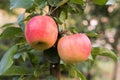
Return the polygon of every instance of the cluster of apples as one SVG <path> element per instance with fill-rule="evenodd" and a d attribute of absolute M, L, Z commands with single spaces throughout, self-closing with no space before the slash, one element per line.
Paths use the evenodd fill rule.
<path fill-rule="evenodd" d="M 33 46 L 33 48 L 41 50 L 45 50 L 50 48 L 53 47 L 56 42 L 58 38 L 58 28 L 56 23 L 52 17 L 48 16 L 35 16 L 31 18 L 27 23 L 25 29 L 25 37 L 29 45 Z M 58 41 L 57 46 L 58 53 L 61 59 L 66 62 L 69 63 L 74 63 L 83 61 L 87 60 L 91 52 L 91 47 L 92 49 L 91 43 L 89 39 L 86 35 L 81 33 L 76 33 L 78 34 L 74 34 L 66 36 L 61 37 Z"/>

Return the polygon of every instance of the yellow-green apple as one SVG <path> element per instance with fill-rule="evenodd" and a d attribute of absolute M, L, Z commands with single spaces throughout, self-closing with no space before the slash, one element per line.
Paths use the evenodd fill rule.
<path fill-rule="evenodd" d="M 25 29 L 25 37 L 29 45 L 33 46 L 35 48 L 40 50 L 44 50 L 49 48 L 53 46 L 55 43 L 57 39 L 58 33 L 57 25 L 53 18 L 52 18 L 49 16 L 35 16 L 31 18 L 27 23 Z"/>
<path fill-rule="evenodd" d="M 87 60 L 91 52 L 91 48 L 92 48 L 91 42 L 88 37 L 84 34 L 80 33 L 76 33 L 78 34 L 74 34 L 67 36 L 65 36 L 59 39 L 61 40 L 58 41 L 57 50 L 58 48 L 58 53 L 60 57 L 64 62 L 71 63 L 75 63 Z"/>

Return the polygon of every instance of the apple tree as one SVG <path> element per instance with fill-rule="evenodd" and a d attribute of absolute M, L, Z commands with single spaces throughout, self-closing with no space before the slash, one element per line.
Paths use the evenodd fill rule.
<path fill-rule="evenodd" d="M 115 61 L 117 61 L 117 57 L 115 53 L 115 52 L 104 47 L 91 47 L 94 42 L 94 41 L 99 35 L 96 31 L 91 31 L 85 27 L 73 24 L 72 25 L 72 20 L 73 18 L 75 22 L 81 23 L 74 17 L 75 14 L 79 18 L 85 18 L 85 9 L 88 4 L 103 6 L 107 3 L 108 0 L 55 0 L 10 0 L 10 10 L 17 8 L 21 8 L 25 9 L 24 13 L 20 14 L 18 17 L 16 22 L 6 24 L 0 27 L 4 30 L 3 31 L 0 35 L 0 40 L 8 39 L 13 41 L 13 43 L 3 56 L 0 62 L 0 76 L 13 76 L 13 79 L 18 80 L 43 80 L 41 79 L 50 80 L 63 80 L 62 76 L 66 75 L 68 79 L 85 80 L 87 80 L 86 75 L 84 75 L 80 69 L 81 67 L 85 67 L 84 63 L 87 63 L 87 66 L 89 66 L 89 70 L 92 67 L 95 61 L 97 56 L 105 56 L 109 57 Z"/>

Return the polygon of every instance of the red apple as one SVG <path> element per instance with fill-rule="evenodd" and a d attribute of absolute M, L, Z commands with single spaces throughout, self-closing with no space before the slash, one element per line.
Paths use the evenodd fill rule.
<path fill-rule="evenodd" d="M 58 53 L 61 59 L 65 62 L 70 63 L 74 63 L 83 61 L 87 60 L 91 52 L 91 47 L 92 49 L 91 43 L 88 37 L 84 34 L 78 33 L 80 34 L 75 34 L 67 36 L 65 36 L 61 38 L 60 39 L 58 42 L 58 47 L 57 45 Z"/>
<path fill-rule="evenodd" d="M 57 39 L 58 33 L 57 25 L 55 21 L 49 16 L 35 16 L 31 18 L 27 23 L 25 29 L 25 37 L 29 45 L 33 46 L 35 48 L 40 50 L 44 50 L 49 48 L 53 46 L 55 43 Z"/>

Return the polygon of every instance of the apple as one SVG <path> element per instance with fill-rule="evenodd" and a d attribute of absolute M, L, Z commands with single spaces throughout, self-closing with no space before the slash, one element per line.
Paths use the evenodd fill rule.
<path fill-rule="evenodd" d="M 32 46 L 36 49 L 43 50 L 45 50 L 51 47 L 55 44 L 56 41 L 58 36 L 58 32 L 57 25 L 53 18 L 49 17 L 51 16 L 47 16 L 43 15 L 45 16 L 35 16 L 30 19 L 26 24 L 25 31 L 25 37 L 28 44 Z"/>
<path fill-rule="evenodd" d="M 92 48 L 91 42 L 88 37 L 84 34 L 80 33 L 76 33 L 78 34 L 74 34 L 67 36 L 65 36 L 59 39 L 57 47 L 58 53 L 61 59 L 65 62 L 70 63 L 74 63 L 81 62 L 87 60 L 91 52 L 91 48 Z"/>

